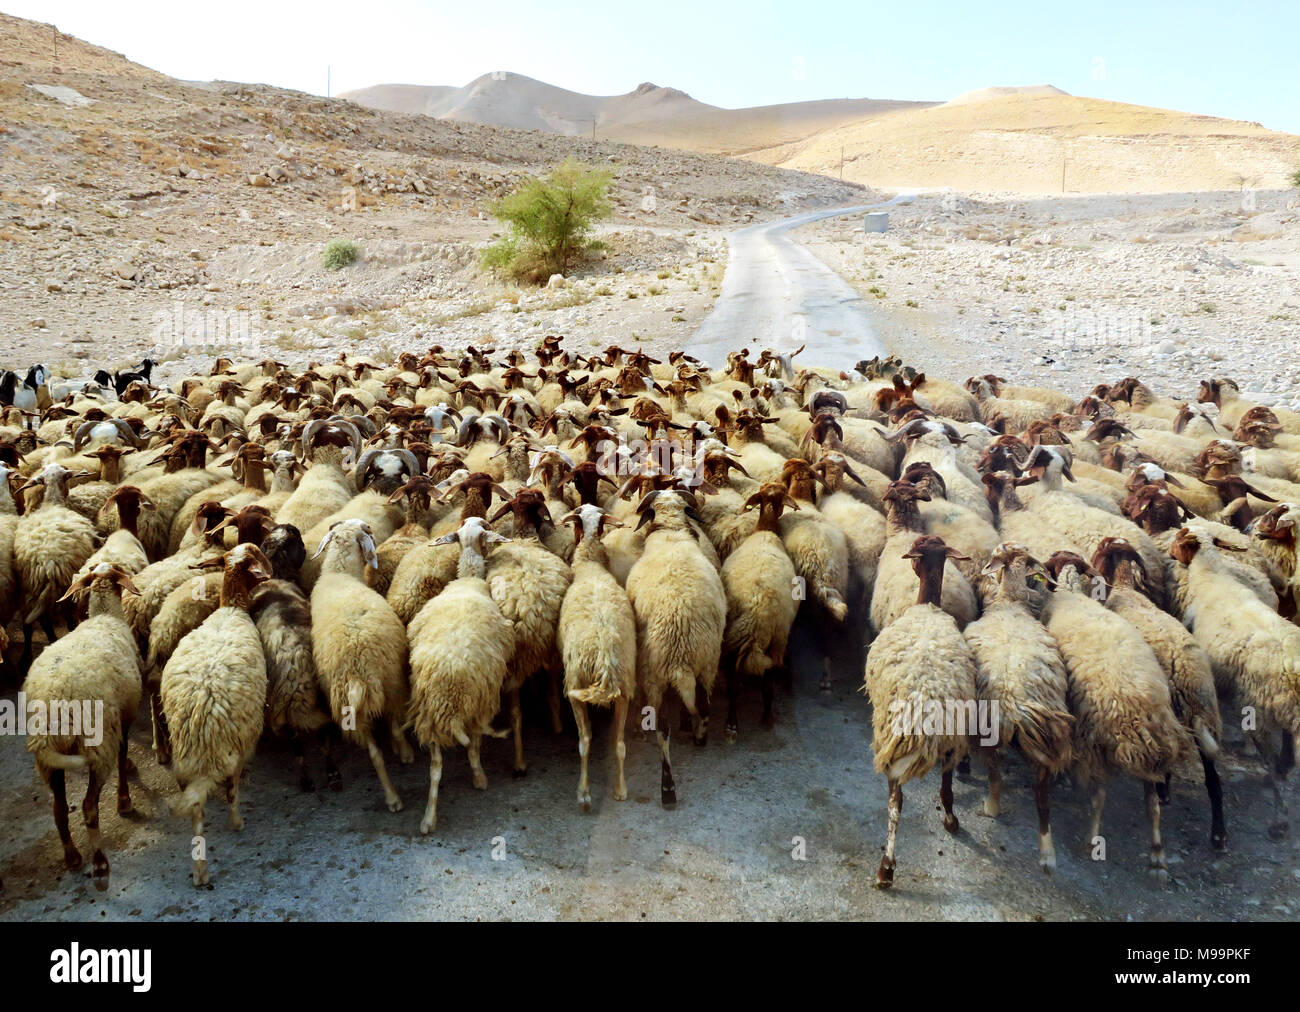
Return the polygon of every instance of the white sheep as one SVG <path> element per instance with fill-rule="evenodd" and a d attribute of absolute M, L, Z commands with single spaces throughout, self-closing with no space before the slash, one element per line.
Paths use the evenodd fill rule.
<path fill-rule="evenodd" d="M 210 791 L 224 784 L 229 810 L 228 826 L 233 830 L 243 830 L 243 820 L 238 807 L 239 780 L 262 732 L 267 689 L 266 664 L 257 629 L 248 613 L 252 587 L 271 576 L 271 567 L 257 546 L 239 545 L 226 556 L 219 608 L 177 645 L 161 676 L 161 697 L 171 741 L 174 774 L 182 792 L 173 807 L 177 814 L 191 816 L 193 836 L 201 842 L 204 836 L 204 807 Z M 193 883 L 197 888 L 210 883 L 206 856 L 193 857 Z"/>

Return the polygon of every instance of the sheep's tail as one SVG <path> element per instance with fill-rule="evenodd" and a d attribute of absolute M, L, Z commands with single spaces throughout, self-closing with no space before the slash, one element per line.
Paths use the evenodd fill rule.
<path fill-rule="evenodd" d="M 86 760 L 84 756 L 78 755 L 67 755 L 47 746 L 43 746 L 36 749 L 34 753 L 36 762 L 47 769 L 69 771 L 80 771 L 86 767 Z"/>
<path fill-rule="evenodd" d="M 620 696 L 621 690 L 616 670 L 612 666 L 606 668 L 599 680 L 586 687 L 569 690 L 567 694 L 571 699 L 586 704 L 600 706 L 609 706 Z"/>
<path fill-rule="evenodd" d="M 1036 763 L 1055 772 L 1061 772 L 1070 765 L 1072 758 L 1072 732 L 1073 716 L 1066 712 L 1034 702 L 1017 703 L 1017 712 L 1013 720 L 1018 743 L 1023 752 Z"/>
<path fill-rule="evenodd" d="M 346 694 L 348 705 L 356 718 L 360 718 L 360 707 L 365 695 L 365 686 L 356 680 L 348 680 Z"/>
<path fill-rule="evenodd" d="M 448 729 L 449 732 L 462 747 L 467 747 L 470 743 L 470 738 L 465 728 L 463 719 L 458 716 L 453 718 Z"/>
<path fill-rule="evenodd" d="M 201 777 L 190 783 L 172 803 L 172 810 L 175 815 L 193 817 L 201 814 L 209 794 L 217 784 L 211 777 Z"/>
<path fill-rule="evenodd" d="M 1220 746 L 1210 729 L 1202 718 L 1198 716 L 1193 721 L 1193 734 L 1201 751 L 1207 759 L 1214 760 L 1220 752 Z"/>
<path fill-rule="evenodd" d="M 836 621 L 843 621 L 847 614 L 847 604 L 843 597 L 837 589 L 819 583 L 813 586 L 813 595 L 819 602 Z"/>

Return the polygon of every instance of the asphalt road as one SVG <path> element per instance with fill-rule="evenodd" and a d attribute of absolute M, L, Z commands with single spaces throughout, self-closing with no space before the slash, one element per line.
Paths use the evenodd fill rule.
<path fill-rule="evenodd" d="M 885 208 L 913 198 L 902 194 L 888 202 L 815 212 L 737 230 L 728 235 L 729 257 L 721 293 L 715 305 L 686 346 L 687 351 L 713 367 L 725 365 L 727 353 L 748 345 L 755 356 L 760 348 L 769 347 L 778 352 L 790 352 L 804 345 L 797 364 L 848 368 L 861 359 L 886 354 L 871 326 L 860 295 L 833 271 L 802 246 L 792 233 L 802 226 L 827 218 Z"/>

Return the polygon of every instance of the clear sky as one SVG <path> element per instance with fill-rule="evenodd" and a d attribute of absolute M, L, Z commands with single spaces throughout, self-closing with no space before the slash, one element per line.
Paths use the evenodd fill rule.
<path fill-rule="evenodd" d="M 263 82 L 324 95 L 328 66 L 333 93 L 378 83 L 463 84 L 490 70 L 511 70 L 580 92 L 618 95 L 645 81 L 682 89 L 703 102 L 728 107 L 841 97 L 943 100 L 978 87 L 1051 83 L 1071 93 L 1259 122 L 1300 134 L 1300 0 L 1164 0 L 1090 0 L 1068 5 L 1042 0 L 959 0 L 880 3 L 873 0 L 656 0 L 645 2 L 562 0 L 363 0 L 351 3 L 233 0 L 202 4 L 161 0 L 0 0 L 4 12 L 56 24 L 62 30 L 178 78 Z"/>

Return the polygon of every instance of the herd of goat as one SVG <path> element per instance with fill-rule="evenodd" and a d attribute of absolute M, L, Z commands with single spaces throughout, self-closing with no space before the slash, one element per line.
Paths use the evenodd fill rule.
<path fill-rule="evenodd" d="M 385 766 L 385 751 L 411 763 L 417 744 L 430 752 L 429 790 L 420 832 L 434 830 L 444 748 L 465 747 L 475 788 L 483 789 L 482 736 L 513 737 L 515 774 L 526 770 L 520 690 L 535 676 L 558 731 L 566 698 L 579 731 L 579 806 L 590 810 L 591 706 L 613 708 L 616 801 L 627 798 L 624 731 L 633 700 L 655 713 L 663 805 L 676 803 L 665 702 L 678 701 L 695 743 L 705 744 L 715 679 L 725 681 L 727 740 L 735 740 L 741 685 L 758 681 L 764 729 L 773 727 L 774 686 L 797 614 L 864 655 L 875 767 L 888 781 L 888 834 L 875 885 L 892 884 L 903 785 L 938 767 L 944 828 L 956 832 L 951 775 L 972 754 L 988 768 L 987 815 L 998 815 L 1003 760 L 1018 752 L 1034 777 L 1040 866 L 1054 867 L 1048 791 L 1063 773 L 1092 795 L 1091 839 L 1098 836 L 1108 778 L 1127 775 L 1145 784 L 1152 874 L 1167 877 L 1159 817 L 1173 771 L 1199 755 L 1211 809 L 1211 846 L 1223 848 L 1227 833 L 1216 761 L 1226 716 L 1251 739 L 1275 791 L 1274 839 L 1287 833 L 1283 784 L 1300 730 L 1300 567 L 1300 415 L 1247 403 L 1228 378 L 1203 381 L 1195 404 L 1167 399 L 1130 377 L 1077 398 L 984 375 L 960 385 L 927 377 L 895 359 L 861 361 L 851 372 L 798 367 L 790 354 L 735 352 L 716 370 L 678 351 L 663 361 L 615 346 L 585 358 L 548 335 L 530 355 L 435 346 L 385 364 L 349 355 L 305 369 L 225 359 L 167 389 L 152 385 L 152 364 L 62 385 L 38 365 L 0 380 L 0 627 L 22 628 L 22 699 L 52 716 L 28 726 L 26 746 L 49 790 L 68 869 L 83 863 L 69 830 L 67 774 L 83 771 L 89 782 L 83 810 L 96 887 L 109 884 L 97 819 L 100 790 L 116 771 L 119 813 L 131 811 L 127 736 L 138 709 L 148 705 L 157 762 L 170 767 L 180 789 L 173 806 L 201 837 L 208 794 L 223 789 L 237 830 L 240 776 L 264 732 L 289 738 L 303 790 L 312 790 L 303 743 L 318 742 L 331 789 L 342 786 L 334 758 L 344 741 L 366 749 L 390 812 L 404 807 Z M 990 741 L 950 722 L 898 719 L 933 702 L 948 716 L 982 705 L 997 716 Z M 53 720 L 62 703 L 103 703 L 99 741 Z M 200 857 L 192 881 L 209 882 Z M 46 643 L 32 658 L 35 626 Z"/>

